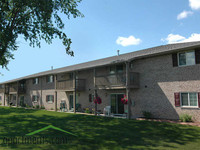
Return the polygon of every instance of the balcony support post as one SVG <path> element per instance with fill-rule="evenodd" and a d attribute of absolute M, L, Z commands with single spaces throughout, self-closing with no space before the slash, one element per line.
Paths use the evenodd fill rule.
<path fill-rule="evenodd" d="M 128 62 L 126 62 L 126 95 L 128 102 L 127 106 L 128 104 L 128 117 L 127 115 L 128 119 L 131 119 L 131 106 L 130 91 L 130 86 L 129 88 L 130 82 L 130 75 L 129 77 L 130 73 L 129 75 L 130 68 L 129 70 L 130 63 Z"/>
<path fill-rule="evenodd" d="M 96 71 L 94 67 L 93 73 L 94 72 L 93 76 L 94 82 L 94 97 L 97 97 L 97 93 L 96 82 Z M 95 103 L 95 113 L 94 113 L 96 117 L 97 113 L 97 103 Z"/>
<path fill-rule="evenodd" d="M 18 97 L 19 91 L 19 82 L 17 82 L 17 89 L 16 100 L 16 104 L 17 108 L 19 105 L 18 100 L 19 102 L 19 95 Z"/>
<path fill-rule="evenodd" d="M 4 93 L 4 105 L 5 107 L 5 103 L 6 95 L 4 91 Z"/>
<path fill-rule="evenodd" d="M 41 93 L 40 98 L 40 108 L 42 108 L 42 94 L 43 90 L 41 89 L 43 89 L 42 85 L 43 87 L 42 82 L 42 76 L 41 78 L 40 91 L 40 95 Z"/>
<path fill-rule="evenodd" d="M 73 88 L 74 86 L 73 98 L 74 112 L 75 114 L 76 112 L 76 99 L 77 91 L 76 78 L 76 72 L 73 72 Z"/>

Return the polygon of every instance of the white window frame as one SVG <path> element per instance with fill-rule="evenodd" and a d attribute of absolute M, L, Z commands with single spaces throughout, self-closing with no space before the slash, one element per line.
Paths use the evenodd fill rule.
<path fill-rule="evenodd" d="M 34 103 L 38 102 L 39 98 L 39 97 L 40 96 L 36 95 L 31 96 L 34 97 L 34 102 L 33 100 Z M 36 101 L 35 99 L 36 96 Z"/>
<path fill-rule="evenodd" d="M 39 84 L 39 78 L 37 77 L 32 80 L 36 81 L 38 81 L 34 83 L 33 81 L 34 86 L 35 85 Z"/>
<path fill-rule="evenodd" d="M 179 56 L 180 53 L 183 53 L 194 52 L 194 57 L 195 55 L 195 51 L 193 50 L 189 50 L 191 51 L 182 51 L 177 53 L 178 65 L 179 67 L 183 67 L 188 66 L 196 65 L 196 56 L 195 59 L 195 63 L 191 65 L 186 65 L 188 64 L 184 65 L 180 65 Z M 187 63 L 187 62 L 186 61 L 186 63 Z"/>
<path fill-rule="evenodd" d="M 48 99 L 50 99 L 48 98 L 52 96 L 54 100 L 54 95 L 47 95 Z M 51 101 L 48 100 L 47 103 L 52 104 L 53 103 L 52 99 Z"/>
<path fill-rule="evenodd" d="M 48 75 L 47 78 L 47 83 L 53 83 L 54 81 L 53 77 L 54 79 L 54 76 L 52 75 Z M 52 81 L 50 80 L 49 79 L 52 79 Z M 53 78 L 51 78 L 51 77 L 52 77 Z"/>
<path fill-rule="evenodd" d="M 181 102 L 180 100 L 181 104 L 181 107 L 188 108 L 198 108 L 198 93 L 196 92 L 181 92 L 180 94 L 180 98 Z M 196 93 L 197 101 L 197 106 L 190 106 L 190 102 L 189 93 Z M 182 103 L 182 96 L 181 95 L 185 93 L 189 94 L 188 95 L 188 106 L 183 106 Z"/>

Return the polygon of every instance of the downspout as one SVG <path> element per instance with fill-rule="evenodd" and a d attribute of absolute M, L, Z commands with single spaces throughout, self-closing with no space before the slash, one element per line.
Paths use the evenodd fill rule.
<path fill-rule="evenodd" d="M 76 95 L 77 91 L 76 78 L 76 73 L 74 70 L 73 75 L 73 84 L 74 90 L 73 94 L 74 94 L 73 98 L 74 108 L 74 113 L 76 113 L 76 97 L 77 93 Z"/>
<path fill-rule="evenodd" d="M 94 67 L 94 72 L 93 76 L 94 82 L 94 97 L 96 98 L 97 97 L 97 93 L 96 82 L 96 69 Z M 95 103 L 95 117 L 97 114 L 97 103 Z"/>
<path fill-rule="evenodd" d="M 55 111 L 57 111 L 57 75 L 54 76 L 55 88 Z"/>

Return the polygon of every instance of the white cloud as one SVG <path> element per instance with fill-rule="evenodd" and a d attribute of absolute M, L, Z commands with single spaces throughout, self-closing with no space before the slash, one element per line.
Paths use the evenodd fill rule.
<path fill-rule="evenodd" d="M 120 45 L 125 46 L 123 47 L 127 46 L 132 45 L 137 45 L 141 43 L 142 42 L 141 39 L 137 38 L 135 38 L 135 37 L 131 35 L 132 36 L 127 37 L 129 38 L 123 37 L 118 37 L 116 41 L 117 44 Z"/>
<path fill-rule="evenodd" d="M 200 9 L 200 0 L 189 0 L 189 6 L 192 8 L 190 9 L 196 10 Z"/>
<path fill-rule="evenodd" d="M 181 12 L 180 14 L 178 14 L 177 18 L 178 20 L 183 19 L 189 16 L 190 15 L 194 14 L 193 13 L 192 11 L 185 11 Z"/>
<path fill-rule="evenodd" d="M 164 41 L 167 41 L 168 44 L 176 43 L 189 42 L 196 41 L 200 41 L 200 34 L 196 33 L 192 33 L 194 34 L 191 34 L 191 36 L 187 38 L 178 34 L 170 34 L 166 37 L 168 38 L 162 39 L 160 40 Z"/>

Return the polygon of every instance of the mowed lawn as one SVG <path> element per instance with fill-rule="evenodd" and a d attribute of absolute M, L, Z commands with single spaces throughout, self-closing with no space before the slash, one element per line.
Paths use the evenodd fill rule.
<path fill-rule="evenodd" d="M 3 144 L 0 145 L 0 149 L 49 149 L 47 150 L 56 149 L 79 149 L 77 150 L 86 149 L 90 149 L 94 150 L 99 149 L 145 149 L 149 150 L 154 149 L 190 149 L 194 150 L 196 149 L 200 149 L 200 128 L 191 126 L 182 125 L 169 123 L 165 123 L 146 121 L 141 121 L 122 119 L 110 118 L 104 117 L 100 117 L 85 115 L 64 113 L 47 111 L 43 110 L 37 110 L 18 108 L 0 107 L 0 136 L 1 140 L 4 137 L 23 136 L 26 134 L 50 125 L 52 125 L 77 135 L 76 137 L 69 137 L 71 141 L 66 144 L 20 144 L 16 145 L 10 144 L 9 145 Z M 51 135 L 56 135 L 57 131 L 50 131 Z M 65 133 L 58 133 L 61 134 L 67 134 Z M 45 131 L 45 134 L 49 133 Z"/>

